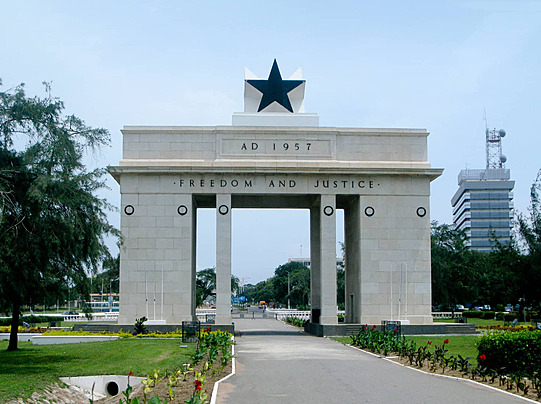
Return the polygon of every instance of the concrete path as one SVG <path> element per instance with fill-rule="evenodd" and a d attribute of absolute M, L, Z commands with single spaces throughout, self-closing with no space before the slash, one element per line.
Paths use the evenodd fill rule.
<path fill-rule="evenodd" d="M 300 332 L 295 328 L 275 320 L 235 319 L 235 328 L 243 334 L 236 338 L 235 354 L 237 367 L 236 374 L 220 384 L 216 404 L 274 403 L 416 403 L 444 404 L 449 403 L 526 403 L 521 399 L 471 383 L 429 375 L 404 367 L 345 346 L 329 339 L 313 337 Z"/>

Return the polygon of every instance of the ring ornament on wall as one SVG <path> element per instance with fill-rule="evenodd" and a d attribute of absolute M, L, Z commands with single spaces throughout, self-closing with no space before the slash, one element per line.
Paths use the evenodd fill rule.
<path fill-rule="evenodd" d="M 323 210 L 324 214 L 327 216 L 331 216 L 334 212 L 334 211 L 333 207 L 329 206 L 325 206 Z"/>
<path fill-rule="evenodd" d="M 229 210 L 228 206 L 224 205 L 220 205 L 218 209 L 219 213 L 223 215 L 226 215 L 229 211 Z"/>
<path fill-rule="evenodd" d="M 425 208 L 423 207 L 419 207 L 416 212 L 419 217 L 423 217 L 425 216 L 427 212 Z"/>
<path fill-rule="evenodd" d="M 134 207 L 131 205 L 126 205 L 124 209 L 125 214 L 128 215 L 132 215 L 134 212 Z"/>
<path fill-rule="evenodd" d="M 177 210 L 178 214 L 182 216 L 186 215 L 187 211 L 188 213 L 188 208 L 184 205 L 180 205 Z"/>
<path fill-rule="evenodd" d="M 375 213 L 375 209 L 373 207 L 369 206 L 367 207 L 366 207 L 364 211 L 366 216 L 370 217 L 374 215 Z"/>

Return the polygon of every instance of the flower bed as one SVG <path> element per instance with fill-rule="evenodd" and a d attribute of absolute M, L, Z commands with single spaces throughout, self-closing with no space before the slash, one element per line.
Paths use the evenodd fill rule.
<path fill-rule="evenodd" d="M 292 317 L 287 317 L 283 319 L 283 321 L 294 326 L 302 328 L 307 321 L 298 318 Z"/>
<path fill-rule="evenodd" d="M 516 332 L 494 332 L 481 337 L 478 346 L 479 354 L 484 357 L 483 365 L 488 369 L 492 369 L 496 372 L 530 377 L 537 375 L 541 378 L 541 331 L 520 331 Z"/>
<path fill-rule="evenodd" d="M 534 399 L 541 401 L 541 370 L 539 366 L 541 362 L 541 331 L 530 332 L 526 331 L 515 333 L 508 332 L 496 333 L 482 337 L 478 345 L 477 366 L 473 363 L 472 358 L 459 355 L 448 355 L 447 345 L 451 342 L 447 338 L 439 345 L 428 341 L 426 345 L 420 347 L 413 341 L 399 335 L 395 332 L 377 331 L 375 326 L 371 328 L 365 327 L 357 334 L 350 337 L 354 346 L 385 356 L 393 353 L 399 356 L 398 361 L 405 365 L 412 366 L 431 372 L 445 373 L 478 381 Z"/>
<path fill-rule="evenodd" d="M 476 329 L 496 330 L 499 331 L 532 331 L 536 330 L 536 327 L 529 325 L 506 326 L 502 325 L 495 325 L 485 326 L 479 325 L 481 326 L 476 326 Z"/>
<path fill-rule="evenodd" d="M 202 333 L 197 345 L 197 350 L 193 355 L 189 364 L 184 364 L 175 371 L 171 373 L 162 374 L 157 370 L 142 382 L 142 386 L 134 390 L 130 386 L 123 394 L 124 398 L 119 402 L 129 404 L 147 403 L 151 404 L 174 403 L 202 404 L 207 402 L 215 382 L 219 380 L 231 372 L 231 361 L 232 357 L 231 348 L 233 342 L 230 333 L 219 331 L 211 332 L 209 327 Z M 97 402 L 101 404 L 118 403 L 118 397 L 112 397 Z"/>

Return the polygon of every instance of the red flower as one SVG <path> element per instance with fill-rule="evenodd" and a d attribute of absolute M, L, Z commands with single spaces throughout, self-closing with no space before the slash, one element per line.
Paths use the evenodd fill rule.
<path fill-rule="evenodd" d="M 448 344 L 449 343 L 449 339 L 445 339 L 443 342 L 444 344 Z"/>
<path fill-rule="evenodd" d="M 134 374 L 131 370 L 128 375 L 129 376 L 133 376 Z"/>
<path fill-rule="evenodd" d="M 376 329 L 376 325 L 373 325 L 372 328 L 372 330 Z"/>
<path fill-rule="evenodd" d="M 427 341 L 428 345 L 431 345 L 432 341 L 428 341 L 428 343 Z"/>
<path fill-rule="evenodd" d="M 479 356 L 479 360 L 481 361 L 485 361 L 486 359 L 486 355 L 483 354 Z"/>
<path fill-rule="evenodd" d="M 197 385 L 196 388 L 197 390 L 201 390 L 202 389 L 201 385 Z"/>
<path fill-rule="evenodd" d="M 392 331 L 394 332 L 398 332 L 398 329 L 396 328 Z"/>

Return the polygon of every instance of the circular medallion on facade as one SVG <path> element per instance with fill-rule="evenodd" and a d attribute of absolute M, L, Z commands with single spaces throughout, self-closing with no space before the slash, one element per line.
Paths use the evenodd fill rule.
<path fill-rule="evenodd" d="M 374 215 L 375 211 L 373 207 L 369 206 L 367 207 L 366 207 L 364 211 L 366 216 L 370 217 Z"/>
<path fill-rule="evenodd" d="M 416 212 L 419 217 L 424 217 L 426 214 L 427 213 L 425 208 L 423 207 L 419 207 Z"/>
<path fill-rule="evenodd" d="M 127 215 L 132 215 L 134 212 L 134 207 L 131 205 L 127 205 L 126 207 L 125 205 L 124 211 L 126 214 Z"/>
<path fill-rule="evenodd" d="M 186 215 L 187 211 L 188 213 L 188 208 L 184 205 L 180 205 L 177 210 L 178 214 L 182 216 Z"/>
<path fill-rule="evenodd" d="M 225 215 L 227 214 L 229 210 L 228 206 L 224 205 L 220 205 L 222 206 L 219 206 L 218 210 L 220 214 Z"/>
<path fill-rule="evenodd" d="M 329 206 L 325 206 L 323 210 L 324 214 L 328 216 L 331 216 L 334 212 L 334 211 L 333 207 Z"/>

